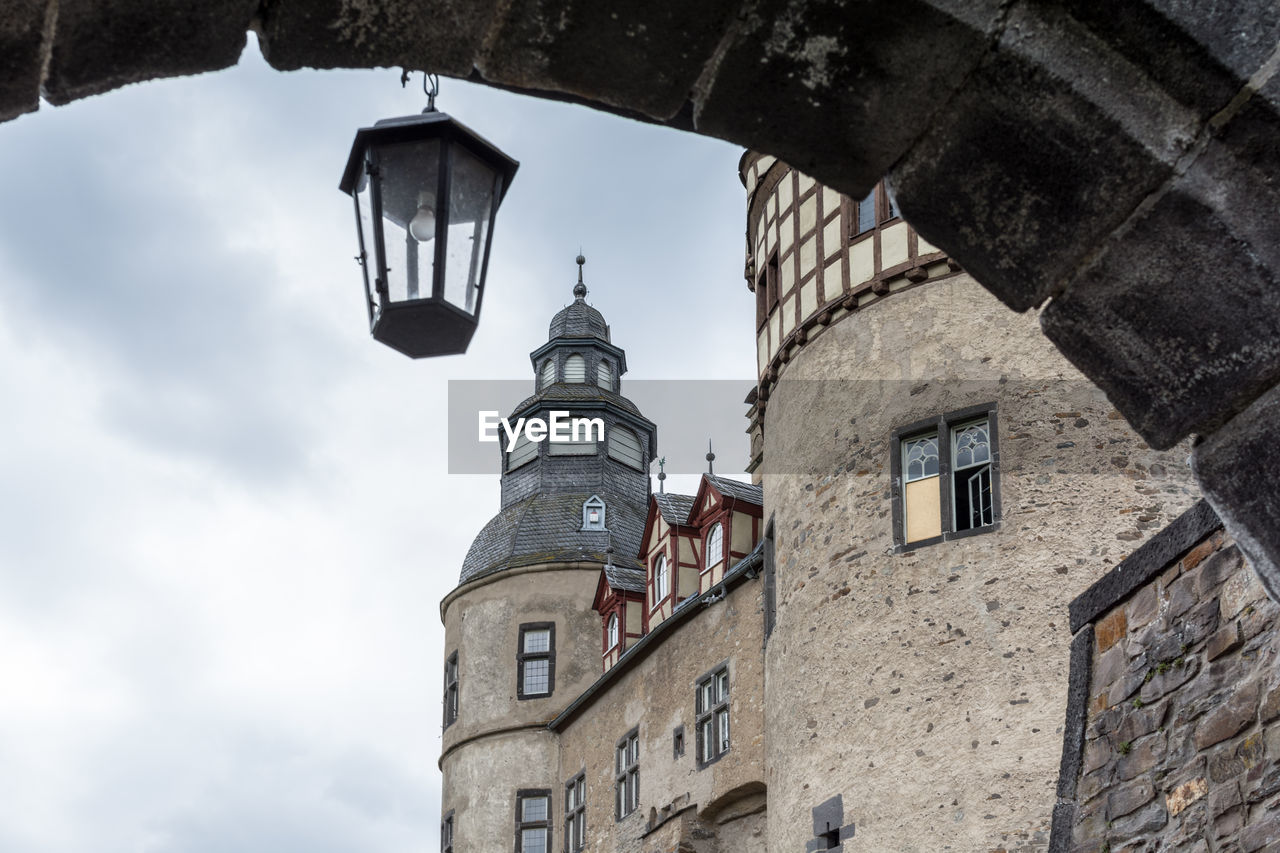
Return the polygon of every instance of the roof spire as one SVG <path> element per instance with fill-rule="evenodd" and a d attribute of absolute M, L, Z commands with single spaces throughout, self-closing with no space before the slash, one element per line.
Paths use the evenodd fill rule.
<path fill-rule="evenodd" d="M 658 460 L 659 468 L 660 469 L 657 477 L 659 484 L 660 493 L 665 493 L 665 486 L 664 482 L 667 476 L 663 470 L 665 463 L 665 457 L 663 457 Z"/>
<path fill-rule="evenodd" d="M 575 260 L 579 267 L 577 284 L 573 287 L 573 293 L 577 301 L 583 301 L 587 293 L 587 289 L 583 280 L 583 265 L 587 262 L 580 249 L 579 253 Z"/>
<path fill-rule="evenodd" d="M 714 474 L 713 465 L 715 459 L 715 455 L 712 449 L 711 439 L 708 440 L 708 451 L 705 458 L 708 463 L 708 474 Z"/>

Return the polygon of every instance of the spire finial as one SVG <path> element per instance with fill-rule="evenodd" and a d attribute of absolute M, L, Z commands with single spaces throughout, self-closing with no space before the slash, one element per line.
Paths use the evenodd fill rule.
<path fill-rule="evenodd" d="M 657 476 L 659 483 L 660 493 L 665 493 L 665 486 L 664 482 L 667 476 L 664 471 L 665 461 L 665 457 L 663 457 L 658 460 L 659 468 L 659 472 Z"/>
<path fill-rule="evenodd" d="M 577 300 L 583 300 L 588 292 L 583 279 L 583 265 L 587 262 L 580 249 L 579 253 L 575 260 L 579 267 L 578 276 L 578 280 L 573 290 L 573 294 Z"/>
<path fill-rule="evenodd" d="M 715 459 L 715 455 L 712 449 L 712 444 L 709 438 L 708 445 L 708 451 L 705 458 L 708 463 L 708 474 L 714 474 L 713 465 Z"/>

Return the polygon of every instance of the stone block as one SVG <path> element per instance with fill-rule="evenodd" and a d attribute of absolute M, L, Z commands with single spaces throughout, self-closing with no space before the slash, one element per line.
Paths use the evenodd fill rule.
<path fill-rule="evenodd" d="M 1224 525 L 1250 563 L 1272 600 L 1280 600 L 1280 479 L 1274 475 L 1280 468 L 1280 389 L 1278 385 L 1198 445 L 1192 455 L 1193 469 L 1206 496 L 1221 518 Z"/>
<path fill-rule="evenodd" d="M 1127 628 L 1127 616 L 1124 608 L 1117 608 L 1096 624 L 1094 629 L 1096 650 L 1101 653 L 1105 652 L 1113 646 L 1125 635 Z"/>
<path fill-rule="evenodd" d="M 1260 722 L 1267 723 L 1280 716 L 1280 687 L 1272 687 L 1264 696 L 1261 704 L 1260 713 Z"/>
<path fill-rule="evenodd" d="M 1195 646 L 1208 637 L 1216 630 L 1219 624 L 1219 603 L 1213 599 L 1202 603 L 1183 618 L 1178 627 L 1177 635 L 1183 647 Z"/>
<path fill-rule="evenodd" d="M 1158 831 L 1168 823 L 1168 815 L 1163 802 L 1156 800 L 1141 810 L 1113 821 L 1110 834 L 1112 838 L 1124 840 L 1141 834 Z"/>
<path fill-rule="evenodd" d="M 1160 602 L 1155 585 L 1149 585 L 1136 592 L 1126 608 L 1126 618 L 1131 630 L 1143 627 L 1151 622 L 1159 612 Z"/>
<path fill-rule="evenodd" d="M 1200 575 L 1199 595 L 1203 598 L 1207 598 L 1223 583 L 1241 569 L 1241 556 L 1238 548 L 1226 548 L 1215 552 L 1203 562 Z"/>
<path fill-rule="evenodd" d="M 1155 797 L 1154 789 L 1149 779 L 1137 779 L 1127 784 L 1116 786 L 1108 795 L 1107 816 L 1112 820 L 1129 814 L 1151 801 Z"/>
<path fill-rule="evenodd" d="M 718 52 L 713 74 L 695 91 L 695 126 L 702 133 L 742 142 L 775 155 L 827 185 L 856 198 L 862 196 L 909 147 L 985 53 L 1000 13 L 1000 3 L 988 0 L 968 4 L 930 0 L 844 3 L 839 0 L 762 0 L 747 9 L 730 40 Z M 914 187 L 899 190 L 898 200 L 917 194 Z"/>
<path fill-rule="evenodd" d="M 1238 784 L 1232 783 L 1217 786 L 1210 792 L 1209 803 L 1209 814 L 1211 818 L 1216 818 L 1228 810 L 1240 805 L 1242 801 Z"/>
<path fill-rule="evenodd" d="M 258 0 L 211 0 L 194 4 L 177 0 L 60 0 L 47 74 L 42 88 L 49 103 L 60 104 L 148 79 L 194 74 L 222 69 L 236 64 L 246 44 L 247 31 L 259 6 Z"/>
<path fill-rule="evenodd" d="M 1256 718 L 1258 707 L 1258 684 L 1253 682 L 1242 686 L 1219 708 L 1209 713 L 1198 725 L 1195 734 L 1195 742 L 1197 749 L 1205 749 L 1237 734 L 1250 724 Z"/>
<path fill-rule="evenodd" d="M 0 16 L 0 121 L 5 121 L 38 108 L 46 31 L 46 21 L 51 0 L 12 0 Z"/>
<path fill-rule="evenodd" d="M 497 5 L 496 0 L 383 0 L 367 3 L 354 3 L 343 0 L 265 0 L 262 21 L 261 45 L 265 59 L 278 70 L 295 70 L 301 68 L 333 68 L 402 67 L 464 77 L 470 75 Z"/>
<path fill-rule="evenodd" d="M 1143 100 L 1153 89 L 1139 71 L 1100 47 L 1093 36 L 1049 4 L 1018 4 L 1013 7 L 998 50 L 988 55 L 937 117 L 915 147 L 894 166 L 890 177 L 904 215 L 931 244 L 941 247 L 1004 303 L 1019 311 L 1040 305 L 1171 173 L 1172 165 L 1194 137 L 1194 118 L 1176 104 Z M 1070 227 L 1043 227 L 1048 223 L 1070 223 Z"/>
<path fill-rule="evenodd" d="M 1234 618 L 1252 604 L 1266 599 L 1266 592 L 1262 587 L 1256 574 L 1252 571 L 1244 570 L 1236 573 L 1227 579 L 1222 586 L 1219 595 L 1219 603 L 1221 615 L 1224 620 Z"/>
<path fill-rule="evenodd" d="M 647 3 L 601 2 L 568 4 L 551 0 L 514 0 L 503 5 L 502 15 L 476 64 L 483 78 L 522 89 L 562 92 L 634 110 L 660 120 L 668 120 L 685 108 L 697 81 L 734 23 L 741 4 L 720 0 L 702 3 L 683 3 L 663 0 Z M 749 138 L 744 125 L 738 137 L 758 150 L 768 150 L 761 141 Z M 739 103 L 741 119 L 751 110 L 751 102 Z"/>
<path fill-rule="evenodd" d="M 1166 795 L 1166 806 L 1170 815 L 1175 816 L 1179 814 L 1192 804 L 1205 796 L 1208 790 L 1207 780 L 1203 778 L 1198 778 L 1181 784 Z"/>
<path fill-rule="evenodd" d="M 1041 314 L 1041 326 L 1066 357 L 1097 383 L 1140 435 L 1156 449 L 1167 449 L 1193 431 L 1208 431 L 1244 407 L 1280 377 L 1280 279 L 1210 206 L 1181 188 L 1170 189 L 1130 230 L 1106 244 L 1088 267 Z"/>
<path fill-rule="evenodd" d="M 1072 16 L 1089 28 L 1105 45 L 1144 69 L 1156 83 L 1182 103 L 1192 106 L 1203 119 L 1224 107 L 1265 59 L 1280 37 L 1273 8 L 1265 2 L 1202 3 L 1191 0 L 1148 0 L 1118 4 L 1101 4 L 1087 0 L 1059 0 Z"/>
<path fill-rule="evenodd" d="M 1205 651 L 1207 659 L 1211 661 L 1236 648 L 1244 641 L 1238 622 L 1233 621 L 1213 634 L 1207 643 Z"/>
<path fill-rule="evenodd" d="M 1166 749 L 1166 737 L 1162 734 L 1153 734 L 1131 744 L 1128 753 L 1118 760 L 1116 770 L 1116 775 L 1119 780 L 1126 781 L 1150 770 L 1164 757 Z"/>
<path fill-rule="evenodd" d="M 1244 828 L 1240 836 L 1240 850 L 1244 853 L 1252 853 L 1266 846 L 1280 841 L 1280 814 L 1274 814 L 1264 815 L 1261 820 L 1252 823 Z"/>

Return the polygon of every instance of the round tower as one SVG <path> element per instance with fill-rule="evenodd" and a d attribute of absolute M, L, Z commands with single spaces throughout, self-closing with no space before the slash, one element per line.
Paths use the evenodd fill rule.
<path fill-rule="evenodd" d="M 552 317 L 548 341 L 531 353 L 534 393 L 514 408 L 508 420 L 567 417 L 567 441 L 520 439 L 510 453 L 502 446 L 501 509 L 478 533 L 463 563 L 459 584 L 440 604 L 445 633 L 442 835 L 451 836 L 453 852 L 512 850 L 512 832 L 528 834 L 522 849 L 541 850 L 540 838 L 560 840 L 557 828 L 565 794 L 556 741 L 546 724 L 600 676 L 600 618 L 591 608 L 601 569 L 611 554 L 614 564 L 640 570 L 638 560 L 649 495 L 648 467 L 656 452 L 656 428 L 621 392 L 621 377 L 626 371 L 625 351 L 611 343 L 608 326 L 600 312 L 587 303 L 581 255 L 573 302 Z"/>
<path fill-rule="evenodd" d="M 762 484 L 775 560 L 766 570 L 765 698 L 770 850 L 827 849 L 847 837 L 866 850 L 1044 850 L 1047 846 L 1066 706 L 1070 600 L 1194 501 L 1184 447 L 1162 454 L 1147 448 L 1097 389 L 1067 363 L 1040 332 L 1035 314 L 1014 314 L 898 216 L 890 189 L 880 184 L 864 199 L 845 198 L 777 160 L 749 152 L 740 163 L 748 198 L 746 275 L 756 301 L 757 385 L 752 416 L 752 471 Z"/>

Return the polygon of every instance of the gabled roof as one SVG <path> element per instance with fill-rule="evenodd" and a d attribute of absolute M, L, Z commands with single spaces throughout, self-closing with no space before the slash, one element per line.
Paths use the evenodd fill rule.
<path fill-rule="evenodd" d="M 704 479 L 712 484 L 722 495 L 751 503 L 763 507 L 763 493 L 762 486 L 743 482 L 711 474 L 705 474 Z"/>
<path fill-rule="evenodd" d="M 651 494 L 663 518 L 670 525 L 682 525 L 687 524 L 689 516 L 694 500 L 693 496 L 660 492 Z"/>

